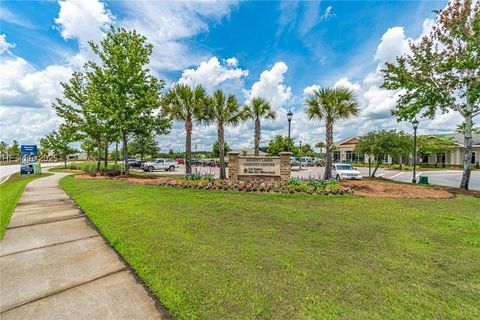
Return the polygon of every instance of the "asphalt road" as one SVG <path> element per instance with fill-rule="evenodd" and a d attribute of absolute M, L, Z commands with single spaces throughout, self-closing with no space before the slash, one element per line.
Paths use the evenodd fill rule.
<path fill-rule="evenodd" d="M 19 163 L 14 165 L 4 165 L 0 166 L 0 183 L 4 182 L 5 179 L 12 174 L 20 171 L 20 167 Z M 41 163 L 41 168 L 46 168 L 61 165 L 64 163 L 62 162 L 56 162 L 54 163 Z"/>
<path fill-rule="evenodd" d="M 430 184 L 458 188 L 460 185 L 462 174 L 462 170 L 440 170 L 438 171 L 420 171 L 416 173 L 417 182 L 420 176 L 427 176 Z M 384 170 L 379 168 L 375 176 L 396 181 L 407 182 L 411 182 L 414 174 L 411 172 L 404 171 Z M 309 177 L 309 176 L 318 177 L 323 176 L 324 168 L 309 167 L 311 168 L 304 168 L 301 172 L 297 171 L 292 171 L 292 176 Z M 472 171 L 470 182 L 470 190 L 480 190 L 480 171 Z M 361 172 L 364 177 L 368 177 L 368 168 L 356 168 Z"/>
<path fill-rule="evenodd" d="M 462 170 L 443 170 L 441 171 L 423 171 L 417 172 L 417 181 L 420 176 L 428 176 L 430 184 L 459 188 L 462 175 Z M 412 178 L 412 172 L 378 169 L 376 175 L 376 176 L 397 181 L 407 182 L 411 182 Z M 306 178 L 310 177 L 317 178 L 322 178 L 325 169 L 321 167 L 311 167 L 303 168 L 299 172 L 298 167 L 292 169 L 292 176 Z M 472 171 L 470 183 L 470 190 L 480 190 L 480 171 Z M 193 170 L 202 174 L 212 174 L 216 177 L 219 177 L 219 168 L 201 167 L 194 167 Z M 171 172 L 157 171 L 151 174 L 162 175 L 183 175 L 185 171 L 184 165 L 180 165 L 175 172 Z M 364 177 L 368 176 L 368 168 L 358 168 Z"/>

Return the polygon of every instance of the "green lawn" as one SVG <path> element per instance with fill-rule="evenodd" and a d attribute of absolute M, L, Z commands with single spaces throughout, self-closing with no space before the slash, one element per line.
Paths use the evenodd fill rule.
<path fill-rule="evenodd" d="M 112 245 L 136 271 L 176 319 L 477 319 L 480 312 L 480 199 L 464 196 L 448 200 L 402 200 L 333 196 L 255 194 L 176 189 L 167 187 L 144 186 L 116 180 L 84 180 L 67 177 L 61 180 L 61 185 L 85 211 Z"/>
<path fill-rule="evenodd" d="M 20 175 L 16 173 L 9 178 L 6 182 L 0 184 L 0 239 L 2 239 L 14 210 L 19 199 L 25 187 L 29 182 L 39 178 L 51 175 L 50 173 L 45 173 L 38 175 Z"/>

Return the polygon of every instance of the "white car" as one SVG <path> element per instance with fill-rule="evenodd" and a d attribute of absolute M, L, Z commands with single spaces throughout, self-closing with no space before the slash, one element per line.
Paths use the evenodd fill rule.
<path fill-rule="evenodd" d="M 145 162 L 142 166 L 143 171 L 153 172 L 154 170 L 158 170 L 173 171 L 177 168 L 179 168 L 179 165 L 172 159 L 164 159 L 160 158 L 162 159 L 157 159 L 153 161 L 149 162 Z"/>
<path fill-rule="evenodd" d="M 345 180 L 349 179 L 354 180 L 362 180 L 362 176 L 360 172 L 352 167 L 352 165 L 348 164 L 343 164 L 339 163 L 337 164 L 333 164 L 332 171 L 332 177 L 335 177 L 335 179 L 340 180 Z"/>

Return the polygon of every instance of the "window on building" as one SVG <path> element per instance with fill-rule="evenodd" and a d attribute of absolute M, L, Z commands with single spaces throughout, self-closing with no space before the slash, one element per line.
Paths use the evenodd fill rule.
<path fill-rule="evenodd" d="M 429 160 L 429 156 L 427 155 L 421 155 L 420 158 L 420 162 L 423 163 L 427 163 L 428 165 Z"/>
<path fill-rule="evenodd" d="M 445 165 L 446 161 L 446 154 L 444 153 L 437 153 L 437 164 L 443 166 Z"/>
<path fill-rule="evenodd" d="M 475 164 L 477 160 L 476 157 L 476 152 L 472 152 L 472 156 L 471 161 L 472 164 Z"/>
<path fill-rule="evenodd" d="M 346 162 L 351 163 L 353 161 L 352 152 L 353 151 L 346 151 Z"/>
<path fill-rule="evenodd" d="M 363 163 L 364 161 L 364 154 L 356 152 L 353 153 L 353 158 L 352 162 L 359 163 Z"/>
<path fill-rule="evenodd" d="M 334 161 L 335 162 L 339 162 L 340 160 L 340 151 L 334 151 L 333 155 Z"/>

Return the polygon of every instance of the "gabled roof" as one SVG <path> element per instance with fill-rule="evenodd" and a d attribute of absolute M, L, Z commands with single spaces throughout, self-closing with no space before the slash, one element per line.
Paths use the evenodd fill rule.
<path fill-rule="evenodd" d="M 336 146 L 339 146 L 346 143 L 347 142 L 353 139 L 359 139 L 362 137 L 358 136 L 351 136 L 353 137 L 349 137 L 345 139 L 334 142 L 335 147 Z"/>
<path fill-rule="evenodd" d="M 464 144 L 464 135 L 460 133 L 449 133 L 445 134 L 424 134 L 421 136 L 438 136 L 452 138 L 454 142 L 456 142 L 458 145 L 463 146 Z M 335 142 L 334 143 L 335 146 L 339 146 L 346 143 L 350 140 L 355 139 L 361 139 L 361 136 L 352 136 L 345 139 L 339 140 Z M 473 145 L 480 145 L 480 134 L 472 134 Z"/>
<path fill-rule="evenodd" d="M 429 136 L 437 136 L 453 138 L 454 141 L 459 144 L 463 146 L 464 144 L 464 135 L 461 133 L 448 133 L 446 134 L 432 134 Z M 480 134 L 472 134 L 473 145 L 480 145 Z"/>

